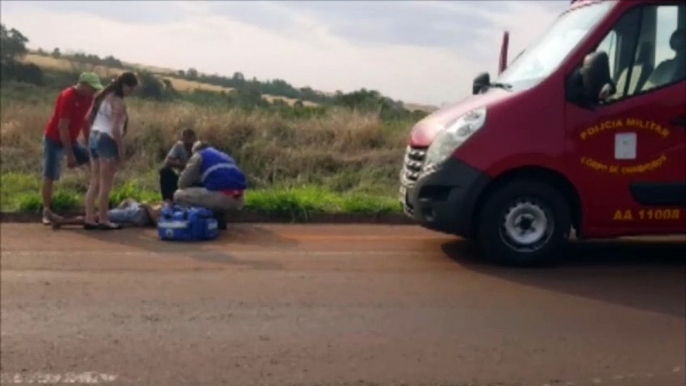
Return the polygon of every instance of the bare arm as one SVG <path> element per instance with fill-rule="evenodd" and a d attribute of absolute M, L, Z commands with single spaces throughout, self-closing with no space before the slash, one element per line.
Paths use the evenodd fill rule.
<path fill-rule="evenodd" d="M 185 151 L 183 148 L 183 144 L 177 142 L 172 148 L 167 155 L 165 159 L 165 166 L 175 168 L 180 170 L 185 167 L 185 163 L 181 161 L 178 157 L 178 153 L 181 151 Z"/>
<path fill-rule="evenodd" d="M 69 130 L 69 124 L 70 120 L 66 118 L 63 118 L 59 120 L 58 126 L 60 138 L 63 145 L 66 151 L 66 154 L 69 160 L 75 158 L 72 147 Z"/>
<path fill-rule="evenodd" d="M 122 99 L 117 98 L 113 98 L 112 101 L 113 123 L 113 129 L 112 131 L 114 140 L 116 142 L 119 154 L 119 161 L 122 162 L 124 161 L 124 149 L 123 138 L 122 125 L 125 119 L 126 110 Z"/>
<path fill-rule="evenodd" d="M 200 182 L 200 170 L 202 162 L 202 159 L 199 153 L 195 153 L 189 160 L 186 166 L 179 176 L 178 185 L 179 188 L 187 188 L 192 186 L 195 184 Z"/>
<path fill-rule="evenodd" d="M 183 169 L 185 165 L 183 162 L 177 159 L 169 157 L 167 157 L 165 161 L 165 166 L 178 169 Z"/>
<path fill-rule="evenodd" d="M 76 163 L 75 155 L 73 151 L 69 127 L 73 113 L 73 103 L 74 105 L 73 95 L 69 94 L 62 94 L 56 107 L 56 111 L 59 117 L 58 126 L 59 137 L 65 150 L 69 168 L 74 167 Z"/>
<path fill-rule="evenodd" d="M 89 141 L 91 130 L 90 118 L 92 113 L 93 105 L 91 105 L 91 111 L 86 115 L 86 119 L 84 120 L 83 129 L 84 143 L 87 145 Z"/>

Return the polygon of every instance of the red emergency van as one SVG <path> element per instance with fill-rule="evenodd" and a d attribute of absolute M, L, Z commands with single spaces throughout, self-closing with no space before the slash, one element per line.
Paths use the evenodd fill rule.
<path fill-rule="evenodd" d="M 686 234 L 686 0 L 576 0 L 535 43 L 526 49 L 492 82 L 487 73 L 475 78 L 472 97 L 436 112 L 414 125 L 400 175 L 400 198 L 406 214 L 426 228 L 476 240 L 487 258 L 502 262 L 528 265 L 553 261 L 573 230 L 579 238 L 610 238 L 635 235 Z"/>

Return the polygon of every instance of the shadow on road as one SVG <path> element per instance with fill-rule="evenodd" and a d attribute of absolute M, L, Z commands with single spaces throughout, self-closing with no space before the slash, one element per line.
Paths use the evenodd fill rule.
<path fill-rule="evenodd" d="M 299 242 L 281 236 L 265 228 L 254 225 L 242 225 L 229 225 L 226 231 L 222 231 L 218 239 L 205 242 L 179 242 L 161 241 L 157 236 L 156 229 L 152 228 L 123 231 L 86 231 L 78 228 L 77 232 L 104 242 L 124 245 L 128 247 L 165 255 L 182 255 L 198 260 L 227 265 L 244 265 L 256 269 L 282 269 L 281 264 L 271 261 L 240 259 L 230 253 L 233 245 L 252 245 L 267 246 L 279 248 L 296 248 Z"/>
<path fill-rule="evenodd" d="M 229 224 L 226 231 L 222 231 L 220 238 L 220 242 L 228 244 L 232 244 L 255 245 L 282 248 L 295 248 L 300 244 L 295 240 L 286 238 L 262 226 L 247 224 L 237 224 L 233 225 Z"/>
<path fill-rule="evenodd" d="M 573 242 L 565 252 L 565 257 L 557 266 L 534 268 L 516 268 L 493 265 L 478 259 L 476 247 L 470 242 L 456 241 L 442 245 L 443 252 L 466 269 L 525 285 L 629 307 L 681 317 L 686 317 L 686 244 L 682 243 L 628 242 L 624 241 L 584 242 Z"/>

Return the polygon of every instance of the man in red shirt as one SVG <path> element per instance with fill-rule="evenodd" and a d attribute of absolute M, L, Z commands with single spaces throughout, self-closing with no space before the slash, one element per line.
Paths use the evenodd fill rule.
<path fill-rule="evenodd" d="M 51 209 L 54 181 L 59 180 L 60 176 L 62 158 L 66 156 L 69 169 L 88 164 L 90 159 L 88 149 L 76 140 L 83 131 L 85 143 L 88 142 L 90 131 L 86 117 L 93 103 L 95 92 L 104 89 L 96 73 L 84 72 L 80 76 L 77 84 L 62 91 L 57 98 L 54 112 L 45 129 L 44 136 L 44 167 L 42 191 L 43 205 L 43 224 L 50 224 L 49 218 L 52 214 Z"/>

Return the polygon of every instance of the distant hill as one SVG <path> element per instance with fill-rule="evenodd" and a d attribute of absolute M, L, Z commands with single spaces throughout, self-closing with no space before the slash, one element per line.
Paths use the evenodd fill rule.
<path fill-rule="evenodd" d="M 47 53 L 31 51 L 20 60 L 25 63 L 31 63 L 43 69 L 66 71 L 80 71 L 89 70 L 94 71 L 103 77 L 113 77 L 126 70 L 143 71 L 150 72 L 160 79 L 169 81 L 174 89 L 180 92 L 204 91 L 209 92 L 230 92 L 234 88 L 221 86 L 197 80 L 185 79 L 179 75 L 182 71 L 134 63 L 120 62 L 113 58 L 113 60 L 122 64 L 116 66 L 92 65 L 74 60 L 70 57 L 56 57 Z M 402 103 L 405 109 L 412 111 L 432 112 L 436 110 L 436 106 L 408 103 Z M 277 100 L 281 100 L 292 106 L 296 103 L 298 99 L 281 96 L 277 96 L 263 93 L 262 98 L 272 103 Z M 303 106 L 319 106 L 315 101 L 302 100 Z M 328 92 L 318 92 L 321 94 L 330 97 L 336 94 Z"/>
<path fill-rule="evenodd" d="M 182 92 L 192 92 L 196 90 L 216 92 L 230 92 L 232 88 L 219 86 L 180 78 L 173 75 L 176 71 L 153 67 L 146 66 L 135 64 L 123 63 L 126 68 L 115 68 L 104 66 L 89 66 L 83 63 L 78 63 L 66 58 L 56 58 L 46 54 L 32 53 L 27 54 L 22 58 L 22 62 L 34 64 L 44 69 L 63 71 L 77 70 L 82 71 L 87 69 L 95 72 L 102 77 L 111 78 L 128 69 L 137 70 L 145 70 L 151 72 L 161 79 L 166 79 L 170 81 L 175 90 Z M 263 98 L 270 102 L 280 99 L 292 106 L 298 100 L 286 97 L 267 95 L 263 95 Z M 308 101 L 303 101 L 304 106 L 315 106 L 318 104 Z"/>

